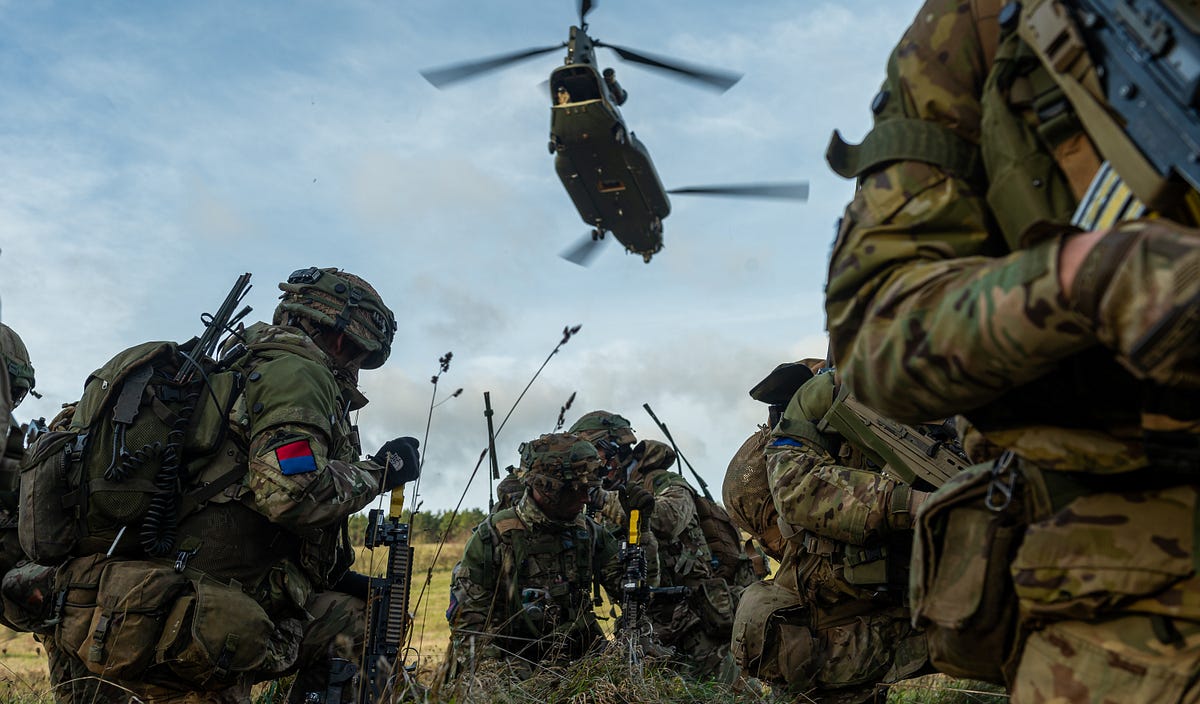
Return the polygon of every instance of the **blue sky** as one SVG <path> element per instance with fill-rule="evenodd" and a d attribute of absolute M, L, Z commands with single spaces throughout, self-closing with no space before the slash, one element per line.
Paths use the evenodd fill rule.
<path fill-rule="evenodd" d="M 340 2 L 69 3 L 0 1 L 0 249 L 1 316 L 28 342 L 44 400 L 27 399 L 17 417 L 49 416 L 79 395 L 86 374 L 123 347 L 148 339 L 185 339 L 198 332 L 200 312 L 213 309 L 240 272 L 254 273 L 253 316 L 269 318 L 281 277 L 302 266 L 339 266 L 369 278 L 396 312 L 400 328 L 389 364 L 361 379 L 372 402 L 359 417 L 367 453 L 392 435 L 423 435 L 438 356 L 451 349 L 455 360 L 441 387 L 465 393 L 435 410 L 421 492 L 427 508 L 452 507 L 486 439 L 481 392 L 505 413 L 568 324 L 584 325 L 529 392 L 498 441 L 502 465 L 515 461 L 517 443 L 552 429 L 560 406 L 574 390 L 578 395 L 567 422 L 596 407 L 624 413 L 642 437 L 662 438 L 640 405 L 649 402 L 716 493 L 730 456 L 766 414 L 745 392 L 779 362 L 825 354 L 821 297 L 832 232 L 853 187 L 827 170 L 822 157 L 833 128 L 855 141 L 865 133 L 888 53 L 919 7 L 915 1 L 601 2 L 588 19 L 593 38 L 746 74 L 741 83 L 719 96 L 601 55 L 631 95 L 621 113 L 651 153 L 666 187 L 746 181 L 810 180 L 808 204 L 674 197 L 662 252 L 648 265 L 613 244 L 586 270 L 556 255 L 586 231 L 556 177 L 548 151 L 549 101 L 540 86 L 565 50 L 439 92 L 421 78 L 418 69 L 565 40 L 575 12 L 568 0 L 524 0 L 518 3 Z M 467 493 L 466 506 L 486 507 L 488 489 L 481 476 Z"/>

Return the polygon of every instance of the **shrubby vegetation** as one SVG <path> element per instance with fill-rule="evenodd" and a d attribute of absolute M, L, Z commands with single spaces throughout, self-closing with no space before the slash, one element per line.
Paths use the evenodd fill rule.
<path fill-rule="evenodd" d="M 449 509 L 431 512 L 419 511 L 415 514 L 410 542 L 414 544 L 439 542 L 448 531 L 447 543 L 464 543 L 474 528 L 486 518 L 487 513 L 480 509 L 473 508 L 461 510 L 455 517 Z M 366 514 L 350 517 L 350 535 L 355 546 L 362 546 L 367 519 Z M 406 522 L 410 519 L 410 511 L 406 509 L 402 514 L 402 520 Z"/>

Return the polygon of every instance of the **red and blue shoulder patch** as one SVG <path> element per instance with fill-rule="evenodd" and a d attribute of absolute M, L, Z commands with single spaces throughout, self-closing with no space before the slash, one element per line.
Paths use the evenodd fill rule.
<path fill-rule="evenodd" d="M 282 473 L 290 476 L 315 471 L 317 467 L 315 459 L 309 444 L 308 440 L 299 440 L 281 446 L 275 450 L 276 458 Z"/>

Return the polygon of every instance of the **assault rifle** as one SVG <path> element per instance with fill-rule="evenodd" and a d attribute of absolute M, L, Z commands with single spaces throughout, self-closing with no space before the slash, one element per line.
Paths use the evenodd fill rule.
<path fill-rule="evenodd" d="M 652 587 L 647 582 L 647 568 L 645 551 L 640 541 L 640 510 L 632 509 L 629 513 L 627 540 L 623 543 L 618 558 L 625 568 L 621 584 L 621 616 L 618 626 L 618 640 L 626 646 L 630 665 L 637 665 L 641 659 L 643 626 L 646 622 L 645 613 L 646 607 L 651 600 L 659 598 L 681 599 L 691 596 L 691 589 L 685 586 L 669 587 Z"/>
<path fill-rule="evenodd" d="M 971 464 L 955 439 L 939 438 L 915 428 L 887 418 L 866 406 L 849 393 L 844 384 L 830 414 L 837 418 L 827 417 L 822 423 L 832 420 L 831 424 L 844 436 L 853 435 L 860 439 L 884 461 L 884 470 L 910 485 L 920 478 L 937 488 Z"/>
<path fill-rule="evenodd" d="M 373 704 L 392 701 L 390 695 L 399 677 L 408 677 L 400 653 L 410 623 L 409 604 L 413 550 L 409 543 L 409 524 L 401 520 L 404 501 L 403 485 L 393 488 L 387 518 L 382 509 L 369 510 L 365 540 L 365 548 L 386 547 L 388 552 L 385 576 L 370 578 L 367 603 L 368 623 L 364 648 L 364 672 L 358 688 L 356 701 L 360 704 Z M 408 473 L 408 482 L 419 477 L 420 466 Z M 331 686 L 334 679 L 331 672 Z"/>
<path fill-rule="evenodd" d="M 1186 9 L 1193 4 L 1168 0 L 1026 0 L 1019 19 L 1021 36 L 1039 54 L 1062 87 L 1083 124 L 1137 196 L 1159 211 L 1175 202 L 1183 182 L 1200 191 L 1200 54 L 1200 36 L 1196 30 L 1197 16 Z M 1119 138 L 1121 131 L 1136 150 Z"/>
<path fill-rule="evenodd" d="M 184 472 L 184 441 L 200 396 L 196 393 L 185 396 L 184 406 L 176 412 L 162 454 L 163 460 L 153 479 L 154 489 L 139 532 L 140 544 L 147 554 L 161 558 L 175 550 L 181 478 Z M 218 361 L 213 361 L 218 344 L 227 332 L 233 332 L 233 326 L 252 311 L 249 305 L 234 313 L 251 288 L 249 272 L 239 276 L 215 314 L 201 314 L 205 329 L 199 336 L 179 346 L 176 353 L 183 359 L 173 379 L 174 384 L 186 388 L 200 380 L 207 386 L 210 374 L 235 361 L 247 350 L 239 341 Z M 125 445 L 125 433 L 137 412 L 138 399 L 154 370 L 146 365 L 127 382 L 117 400 L 113 423 L 120 457 L 125 458 L 130 454 Z M 181 570 L 192 553 L 181 549 L 177 554 L 177 570 Z M 113 554 L 128 526 L 122 526 L 110 546 L 108 554 Z M 120 410 L 126 406 L 132 406 L 128 415 Z M 215 396 L 210 385 L 208 391 L 215 401 Z"/>

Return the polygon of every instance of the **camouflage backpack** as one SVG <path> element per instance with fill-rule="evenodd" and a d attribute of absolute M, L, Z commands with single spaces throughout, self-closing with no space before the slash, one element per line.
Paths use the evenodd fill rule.
<path fill-rule="evenodd" d="M 177 519 L 241 478 L 245 468 L 243 452 L 217 453 L 227 443 L 227 417 L 242 388 L 242 374 L 218 364 L 200 380 L 185 385 L 173 381 L 190 346 L 167 342 L 147 342 L 122 351 L 89 377 L 68 429 L 43 434 L 27 453 L 21 469 L 19 536 L 23 550 L 36 562 L 53 566 L 69 556 L 100 553 L 166 555 L 172 552 Z"/>

